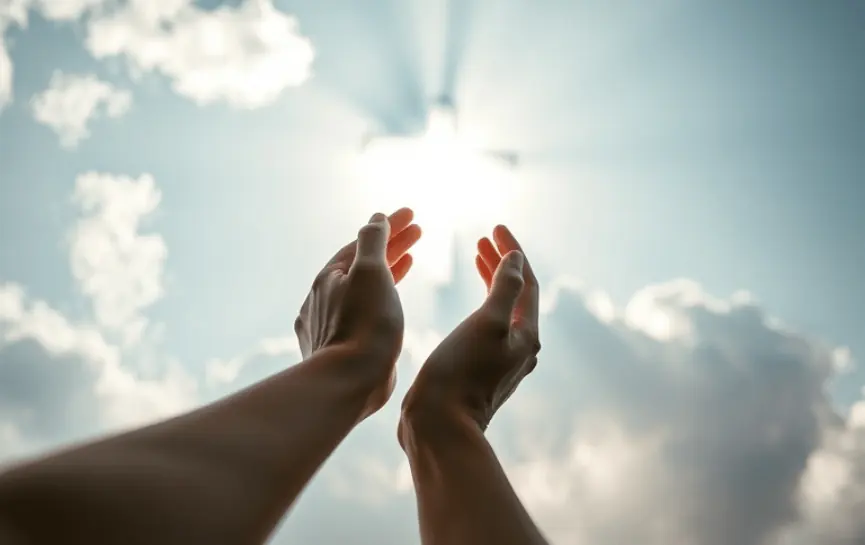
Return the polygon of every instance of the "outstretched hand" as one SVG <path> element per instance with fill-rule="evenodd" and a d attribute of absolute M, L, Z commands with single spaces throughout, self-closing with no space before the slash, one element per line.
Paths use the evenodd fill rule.
<path fill-rule="evenodd" d="M 520 383 L 535 367 L 540 346 L 538 329 L 539 297 L 538 282 L 518 242 L 507 228 L 500 225 L 493 230 L 493 241 L 485 237 L 479 241 L 476 267 L 487 288 L 487 297 L 483 304 L 442 341 L 425 362 L 403 403 L 403 419 L 443 412 L 469 418 L 483 430 L 487 428 L 493 416 L 512 394 Z"/>
<path fill-rule="evenodd" d="M 372 410 L 377 410 L 389 397 L 393 388 L 395 364 L 401 350 L 404 330 L 403 310 L 395 287 L 406 275 L 412 266 L 410 250 L 421 236 L 420 227 L 412 222 L 414 214 L 410 208 L 403 208 L 386 217 L 382 214 L 376 214 L 359 230 L 357 239 L 349 243 L 337 252 L 316 277 L 299 313 L 294 325 L 304 360 L 317 351 L 330 346 L 343 346 L 362 354 L 364 363 L 360 368 L 347 370 L 353 378 L 372 386 L 377 392 Z"/>

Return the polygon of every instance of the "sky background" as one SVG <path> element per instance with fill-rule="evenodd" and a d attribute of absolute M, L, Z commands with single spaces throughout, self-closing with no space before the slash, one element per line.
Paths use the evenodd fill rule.
<path fill-rule="evenodd" d="M 496 174 L 518 193 L 483 224 L 446 224 L 426 197 L 459 199 L 469 187 L 428 180 L 421 165 L 395 179 L 402 205 L 421 206 L 447 244 L 427 251 L 451 272 L 442 280 L 419 267 L 401 287 L 408 325 L 398 389 L 390 406 L 362 425 L 333 456 L 274 540 L 278 543 L 417 543 L 414 503 L 403 457 L 394 438 L 399 399 L 428 350 L 482 300 L 481 284 L 470 268 L 474 237 L 506 222 L 522 241 L 544 287 L 541 364 L 492 424 L 490 434 L 521 497 L 554 543 L 850 545 L 865 540 L 865 420 L 857 355 L 865 353 L 865 214 L 865 3 L 858 1 L 601 1 L 426 0 L 232 1 L 150 0 L 0 0 L 0 459 L 12 459 L 99 432 L 159 418 L 210 401 L 298 360 L 291 324 L 315 273 L 376 209 L 393 203 L 359 165 L 360 143 L 366 134 L 420 132 L 432 99 L 446 93 L 458 103 L 460 130 L 483 148 L 519 151 L 522 163 L 517 172 Z"/>

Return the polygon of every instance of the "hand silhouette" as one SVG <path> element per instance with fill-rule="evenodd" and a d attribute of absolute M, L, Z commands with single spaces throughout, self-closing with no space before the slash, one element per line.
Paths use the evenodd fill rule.
<path fill-rule="evenodd" d="M 408 252 L 421 236 L 420 227 L 412 222 L 414 214 L 410 208 L 402 208 L 388 217 L 377 212 L 359 231 L 357 239 L 340 249 L 315 278 L 310 291 L 303 304 L 294 325 L 304 359 L 324 348 L 334 346 L 345 347 L 362 356 L 363 365 L 355 365 L 346 370 L 346 378 L 370 385 L 376 393 L 372 412 L 381 407 L 389 397 L 393 388 L 395 364 L 401 350 L 404 330 L 403 312 L 395 286 L 405 277 L 412 265 L 412 257 Z"/>
<path fill-rule="evenodd" d="M 499 225 L 493 231 L 494 243 L 485 237 L 479 241 L 476 266 L 489 291 L 485 302 L 445 338 L 426 360 L 403 402 L 403 423 L 413 424 L 416 418 L 435 420 L 441 414 L 470 419 L 484 431 L 496 412 L 512 394 L 520 383 L 535 367 L 540 346 L 538 328 L 538 282 L 516 239 L 506 227 Z"/>

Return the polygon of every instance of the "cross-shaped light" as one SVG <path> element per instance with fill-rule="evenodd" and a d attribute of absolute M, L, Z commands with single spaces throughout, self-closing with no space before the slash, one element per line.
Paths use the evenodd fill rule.
<path fill-rule="evenodd" d="M 488 231 L 493 225 L 504 221 L 507 208 L 516 196 L 517 183 L 509 171 L 516 165 L 516 154 L 485 151 L 466 141 L 458 129 L 456 111 L 444 101 L 430 109 L 425 130 L 418 136 L 387 136 L 368 139 L 364 146 L 362 157 L 365 205 L 375 209 L 409 206 L 415 209 L 417 219 L 427 230 L 415 256 L 416 262 L 427 270 L 433 269 L 434 276 L 447 275 L 454 237 L 467 231 L 472 234 Z"/>

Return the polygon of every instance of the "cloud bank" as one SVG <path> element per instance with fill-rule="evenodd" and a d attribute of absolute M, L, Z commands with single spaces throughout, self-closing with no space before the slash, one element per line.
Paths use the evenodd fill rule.
<path fill-rule="evenodd" d="M 645 288 L 619 307 L 604 293 L 583 288 L 579 282 L 563 277 L 544 294 L 543 351 L 539 366 L 492 424 L 490 435 L 521 498 L 553 543 L 564 545 L 639 543 L 665 545 L 849 545 L 865 542 L 865 526 L 860 522 L 865 493 L 865 402 L 855 405 L 849 415 L 837 413 L 824 389 L 828 380 L 850 363 L 848 351 L 784 326 L 744 292 L 725 299 L 712 296 L 691 280 L 678 280 Z M 339 456 L 327 479 L 334 495 L 369 517 L 365 536 L 383 542 L 419 543 L 416 534 L 387 521 L 395 500 L 412 501 L 401 454 L 376 445 L 393 430 L 393 416 L 375 421 L 352 445 L 352 452 Z"/>

